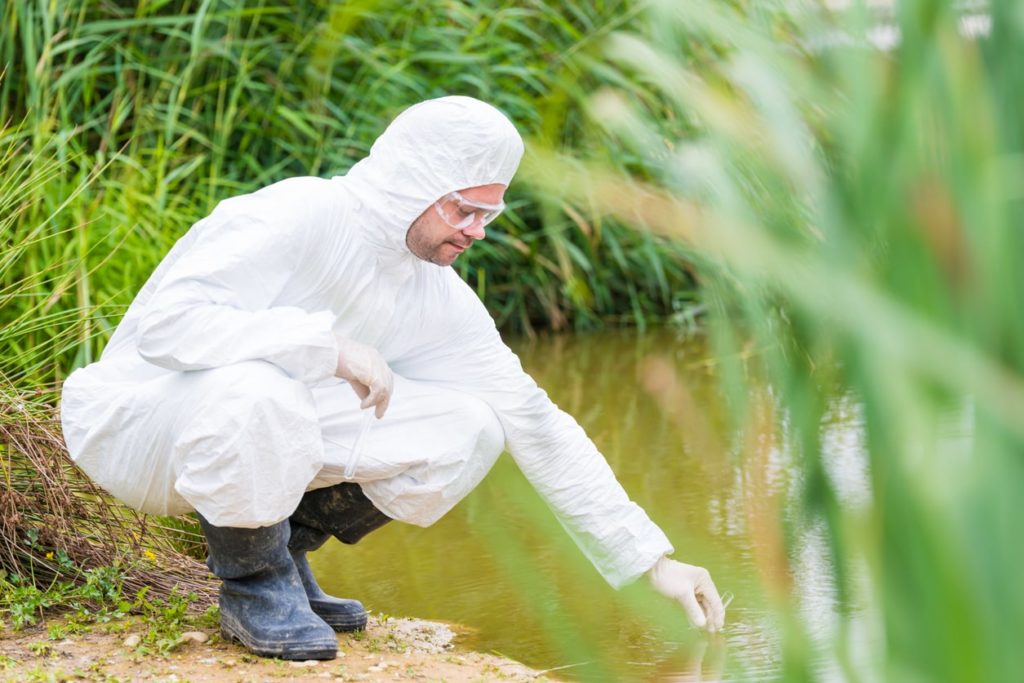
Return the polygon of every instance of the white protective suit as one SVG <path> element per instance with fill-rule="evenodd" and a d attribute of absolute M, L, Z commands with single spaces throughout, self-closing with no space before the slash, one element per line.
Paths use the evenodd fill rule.
<path fill-rule="evenodd" d="M 75 462 L 104 489 L 141 511 L 162 515 L 197 510 L 217 526 L 258 527 L 280 522 L 295 509 L 304 491 L 346 481 L 345 469 L 384 514 L 425 527 L 440 518 L 479 482 L 505 447 L 604 577 L 615 587 L 637 578 L 672 548 L 664 534 L 624 492 L 602 456 L 572 417 L 560 410 L 522 369 L 517 357 L 504 345 L 484 305 L 453 269 L 418 260 L 404 244 L 409 225 L 436 200 L 452 191 L 511 180 L 523 152 L 523 141 L 507 118 L 491 106 L 471 98 L 449 97 L 420 103 L 402 112 L 347 175 L 328 179 L 305 177 L 285 180 L 248 195 L 227 199 L 179 240 L 136 297 L 98 362 L 70 374 L 63 388 L 61 415 L 66 443 Z M 367 432 L 354 462 L 352 456 L 364 414 L 352 389 L 334 375 L 338 353 L 335 333 L 377 348 L 396 375 L 388 413 Z"/>

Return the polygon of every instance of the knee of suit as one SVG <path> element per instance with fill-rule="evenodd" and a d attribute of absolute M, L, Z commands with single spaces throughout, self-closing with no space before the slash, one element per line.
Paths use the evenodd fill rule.
<path fill-rule="evenodd" d="M 466 395 L 455 408 L 458 412 L 458 421 L 460 425 L 465 425 L 467 429 L 474 429 L 478 433 L 476 450 L 480 453 L 492 454 L 496 457 L 504 449 L 505 441 L 505 433 L 499 419 L 490 406 L 483 401 L 472 396 Z"/>
<path fill-rule="evenodd" d="M 177 439 L 175 491 L 217 526 L 255 527 L 275 523 L 288 516 L 322 465 L 323 448 L 311 394 L 305 387 L 269 363 L 253 361 L 202 372 L 212 373 L 204 379 L 208 391 L 192 412 Z"/>

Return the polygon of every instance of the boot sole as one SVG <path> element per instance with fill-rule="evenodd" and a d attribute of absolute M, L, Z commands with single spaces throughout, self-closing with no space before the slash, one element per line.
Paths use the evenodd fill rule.
<path fill-rule="evenodd" d="M 365 630 L 369 619 L 365 615 L 360 618 L 347 618 L 343 616 L 317 611 L 314 607 L 313 611 L 334 630 L 337 632 L 351 632 Z"/>
<path fill-rule="evenodd" d="M 368 621 L 368 616 L 365 610 L 361 608 L 357 611 L 347 611 L 338 607 L 336 603 L 329 601 L 322 601 L 311 597 L 308 602 L 312 611 L 337 632 L 352 632 L 366 629 Z"/>
<path fill-rule="evenodd" d="M 250 637 L 241 632 L 236 632 L 228 626 L 222 623 L 221 634 L 225 640 L 238 643 L 256 655 L 262 657 L 301 661 L 310 660 L 331 660 L 337 658 L 337 642 L 328 643 L 300 644 L 290 645 L 286 643 L 266 643 Z"/>

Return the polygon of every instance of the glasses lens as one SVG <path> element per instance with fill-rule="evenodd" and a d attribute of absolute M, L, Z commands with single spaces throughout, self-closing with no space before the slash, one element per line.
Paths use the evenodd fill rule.
<path fill-rule="evenodd" d="M 458 230 L 464 230 L 476 224 L 483 226 L 491 222 L 500 214 L 501 208 L 485 208 L 473 205 L 457 194 L 453 194 L 436 204 L 437 211 L 449 226 Z"/>

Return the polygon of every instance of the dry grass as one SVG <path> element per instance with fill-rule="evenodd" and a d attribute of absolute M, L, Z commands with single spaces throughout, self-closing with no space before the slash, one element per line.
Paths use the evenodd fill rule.
<path fill-rule="evenodd" d="M 203 563 L 188 554 L 187 550 L 202 551 L 202 540 L 188 519 L 161 519 L 143 515 L 113 501 L 77 470 L 65 450 L 57 411 L 48 399 L 54 394 L 39 390 L 28 392 L 4 384 L 0 391 L 0 570 L 12 575 L 29 576 L 40 588 L 57 579 L 76 581 L 90 568 L 118 566 L 124 570 L 123 592 L 129 596 L 146 587 L 150 597 L 165 598 L 175 591 L 179 594 L 195 593 L 195 607 L 204 608 L 215 601 L 215 585 Z"/>

